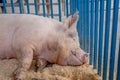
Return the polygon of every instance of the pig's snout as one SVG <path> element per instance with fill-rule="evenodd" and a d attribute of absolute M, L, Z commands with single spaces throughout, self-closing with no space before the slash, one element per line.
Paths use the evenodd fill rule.
<path fill-rule="evenodd" d="M 75 65 L 73 66 L 77 65 L 75 66 L 79 65 L 82 65 L 84 63 L 78 59 L 80 58 L 75 57 L 77 56 L 72 54 L 68 57 L 67 61 L 68 65 Z"/>
<path fill-rule="evenodd" d="M 83 64 L 88 62 L 89 56 L 89 54 L 87 52 L 85 55 L 84 53 L 83 60 Z"/>
<path fill-rule="evenodd" d="M 82 50 L 80 52 L 79 50 L 76 54 L 76 58 L 78 58 L 80 63 L 84 64 L 88 62 L 89 56 L 90 55 Z"/>
<path fill-rule="evenodd" d="M 68 57 L 68 65 L 81 65 L 87 63 L 89 56 L 90 55 L 84 52 L 83 54 L 83 52 L 81 53 L 82 52 L 78 53 L 77 52 L 75 53 L 71 52 L 73 53 Z"/>

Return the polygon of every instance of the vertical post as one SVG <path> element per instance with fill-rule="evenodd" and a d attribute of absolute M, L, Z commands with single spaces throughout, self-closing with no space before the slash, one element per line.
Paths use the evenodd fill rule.
<path fill-rule="evenodd" d="M 111 12 L 111 0 L 107 0 L 106 5 L 106 16 L 105 29 L 105 39 L 104 52 L 103 65 L 103 77 L 102 75 L 103 79 L 103 80 L 107 80 L 107 74 L 108 60 L 108 51 L 109 43 L 109 39 L 110 25 L 110 18 L 111 14 L 110 16 Z"/>
<path fill-rule="evenodd" d="M 65 1 L 66 5 L 66 17 L 68 17 L 68 0 Z"/>
<path fill-rule="evenodd" d="M 2 0 L 3 4 L 4 13 L 7 13 L 6 6 L 6 0 Z"/>
<path fill-rule="evenodd" d="M 77 25 L 77 29 L 79 38 L 80 48 L 82 44 L 82 13 L 83 15 L 82 10 L 82 1 L 81 0 L 77 0 L 77 5 L 78 3 L 77 8 L 78 12 L 79 10 L 79 20 Z"/>
<path fill-rule="evenodd" d="M 70 0 L 70 15 L 73 15 L 75 13 L 76 9 L 76 0 Z"/>
<path fill-rule="evenodd" d="M 104 0 L 100 0 L 100 21 L 99 34 L 99 44 L 98 57 L 98 73 L 101 77 L 101 73 L 102 61 L 102 51 L 103 37 L 103 33 L 104 19 Z"/>
<path fill-rule="evenodd" d="M 58 0 L 58 4 L 59 16 L 59 21 L 61 21 L 61 5 L 60 0 Z"/>
<path fill-rule="evenodd" d="M 37 0 L 34 0 L 35 10 L 35 14 L 38 15 L 38 4 Z"/>
<path fill-rule="evenodd" d="M 120 38 L 119 41 L 119 49 L 118 56 L 118 60 L 117 73 L 117 79 L 115 80 L 120 80 Z"/>
<path fill-rule="evenodd" d="M 115 57 L 116 43 L 117 30 L 118 22 L 118 16 L 119 4 L 119 0 L 114 0 L 114 4 L 113 17 L 113 21 L 112 30 L 112 34 L 111 47 L 110 58 L 110 62 L 109 75 L 109 80 L 113 80 L 114 78 L 114 67 Z"/>
<path fill-rule="evenodd" d="M 27 13 L 30 14 L 30 11 L 29 0 L 26 0 L 27 8 Z"/>
<path fill-rule="evenodd" d="M 12 12 L 13 14 L 15 12 L 14 7 L 14 5 L 13 0 L 11 0 L 11 4 Z"/>
<path fill-rule="evenodd" d="M 46 14 L 45 9 L 45 4 L 44 0 L 42 0 L 42 4 L 43 10 L 43 15 L 45 18 Z"/>
<path fill-rule="evenodd" d="M 89 51 L 89 39 L 90 33 L 89 35 L 90 31 L 89 32 L 90 29 L 90 25 L 89 18 L 90 20 L 89 16 L 89 12 L 90 14 L 89 9 L 89 0 L 87 0 L 86 5 L 86 22 L 87 34 L 87 54 Z"/>
<path fill-rule="evenodd" d="M 81 0 L 81 48 L 84 49 L 84 0 Z"/>
<path fill-rule="evenodd" d="M 19 4 L 20 14 L 24 13 L 23 12 L 22 7 L 22 0 L 19 0 Z"/>
<path fill-rule="evenodd" d="M 93 67 L 95 70 L 97 67 L 97 60 L 98 46 L 98 12 L 99 0 L 95 0 L 95 25 L 94 38 L 94 54 Z"/>
<path fill-rule="evenodd" d="M 50 6 L 51 14 L 51 18 L 54 18 L 53 13 L 53 7 L 52 0 L 50 0 Z"/>
<path fill-rule="evenodd" d="M 86 51 L 86 41 L 87 43 L 86 39 L 87 41 L 86 36 L 86 26 L 87 28 L 86 23 L 86 0 L 83 0 L 83 5 L 84 5 L 83 9 L 84 7 L 83 12 L 83 19 L 84 20 L 83 23 L 84 21 L 83 26 L 84 31 L 83 29 L 84 33 L 83 32 L 84 35 L 84 51 Z"/>
<path fill-rule="evenodd" d="M 91 66 L 93 63 L 93 38 L 94 26 L 94 0 L 91 0 L 91 22 L 90 26 L 91 24 L 90 31 L 90 59 L 89 57 L 90 61 L 89 59 L 90 62 L 89 62 Z"/>

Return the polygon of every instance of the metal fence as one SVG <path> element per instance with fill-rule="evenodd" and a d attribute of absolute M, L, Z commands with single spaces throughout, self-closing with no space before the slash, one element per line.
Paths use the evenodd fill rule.
<path fill-rule="evenodd" d="M 38 0 L 26 0 L 25 4 L 23 0 L 18 0 L 18 4 L 17 2 L 16 4 L 14 0 L 8 0 L 10 1 L 6 3 L 5 0 L 1 0 L 4 2 L 0 4 L 0 6 L 3 6 L 3 13 L 9 13 L 10 10 L 12 14 L 13 13 L 18 13 L 22 14 L 23 13 L 39 15 L 46 16 L 53 18 L 58 17 L 59 21 L 63 20 L 62 19 L 62 17 L 66 16 L 67 17 L 77 11 L 79 11 L 79 20 L 77 28 L 78 30 L 80 41 L 81 48 L 90 53 L 90 57 L 89 61 L 90 65 L 93 65 L 93 68 L 97 70 L 99 76 L 100 75 L 101 76 L 103 80 L 120 80 L 120 34 L 120 29 L 118 24 L 120 24 L 118 20 L 120 16 L 118 12 L 119 12 L 119 0 L 50 0 L 47 3 L 46 0 L 39 0 L 41 1 L 43 2 L 39 3 L 37 2 Z M 51 13 L 47 14 L 45 6 L 46 6 L 49 5 L 50 12 Z M 40 12 L 39 14 L 38 6 L 42 6 L 41 14 Z M 34 11 L 31 11 L 31 6 L 33 6 Z M 16 12 L 16 7 L 20 8 L 17 10 L 20 12 Z M 58 10 L 57 15 L 56 12 L 54 10 Z M 116 72 L 115 69 L 115 65 L 116 67 Z M 61 5 L 62 3 L 62 7 L 61 9 Z M 118 44 L 118 48 L 117 50 L 117 46 Z M 11 8 L 11 10 L 8 9 Z"/>

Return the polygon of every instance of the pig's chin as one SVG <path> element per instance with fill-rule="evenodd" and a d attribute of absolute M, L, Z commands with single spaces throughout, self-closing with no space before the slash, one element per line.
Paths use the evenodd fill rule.
<path fill-rule="evenodd" d="M 71 66 L 79 66 L 83 64 L 84 63 L 75 56 L 76 55 L 71 54 L 67 59 L 67 64 Z"/>

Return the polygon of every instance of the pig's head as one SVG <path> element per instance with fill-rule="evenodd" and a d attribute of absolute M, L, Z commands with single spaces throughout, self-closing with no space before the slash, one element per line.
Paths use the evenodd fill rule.
<path fill-rule="evenodd" d="M 67 35 L 63 33 L 59 34 L 56 35 L 58 36 L 54 38 L 48 42 L 49 44 L 47 45 L 49 57 L 48 62 L 50 61 L 50 62 L 62 65 L 81 65 L 87 62 L 88 60 L 88 56 L 89 58 L 88 54 L 87 54 L 82 50 L 80 48 L 74 40 L 75 39 L 73 39 Z"/>
<path fill-rule="evenodd" d="M 58 32 L 54 35 L 58 35 L 55 37 L 53 35 L 53 38 L 51 38 L 52 40 L 49 39 L 48 43 L 49 43 L 47 47 L 48 49 L 49 57 L 48 61 L 62 65 L 81 65 L 87 62 L 88 60 L 88 56 L 89 58 L 88 54 L 87 54 L 82 50 L 80 49 L 78 35 L 77 28 L 76 28 L 78 20 L 78 12 L 76 12 L 73 16 L 69 16 L 63 23 L 63 27 L 62 28 L 60 28 L 64 30 L 60 32 L 62 33 L 58 33 Z"/>
<path fill-rule="evenodd" d="M 77 13 L 73 13 L 75 14 L 70 16 L 64 21 L 63 22 L 63 27 L 61 27 L 65 29 L 65 32 L 68 36 L 69 37 L 73 39 L 78 45 L 79 46 L 80 46 L 79 43 L 79 41 L 77 29 L 77 24 L 79 17 L 78 12 L 75 12 Z"/>

